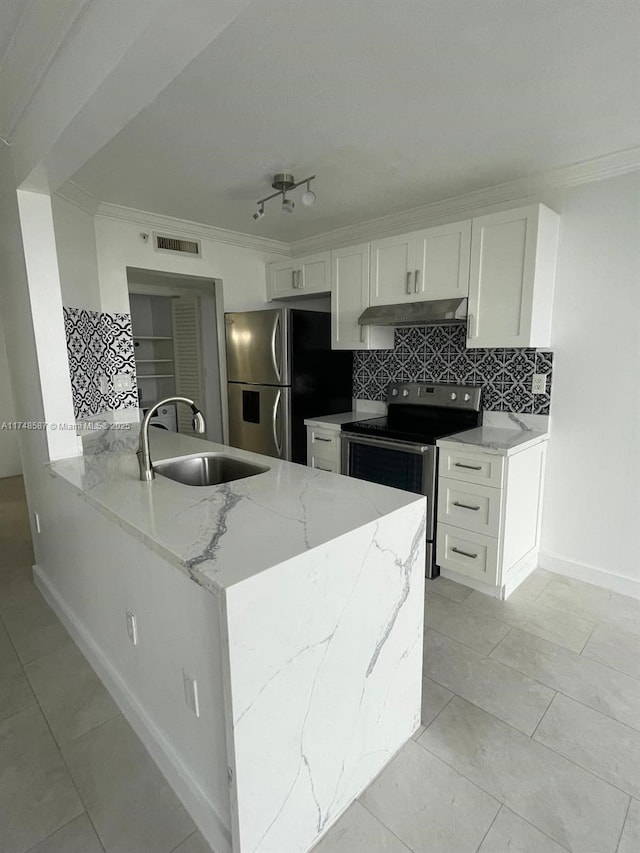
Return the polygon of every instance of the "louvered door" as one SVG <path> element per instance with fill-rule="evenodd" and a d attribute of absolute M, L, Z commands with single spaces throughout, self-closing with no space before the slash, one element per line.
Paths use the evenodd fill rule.
<path fill-rule="evenodd" d="M 182 296 L 172 299 L 172 317 L 176 394 L 192 399 L 202 411 L 205 407 L 201 341 L 200 303 L 198 297 Z M 183 434 L 194 435 L 191 411 L 183 405 L 177 405 L 178 431 Z"/>

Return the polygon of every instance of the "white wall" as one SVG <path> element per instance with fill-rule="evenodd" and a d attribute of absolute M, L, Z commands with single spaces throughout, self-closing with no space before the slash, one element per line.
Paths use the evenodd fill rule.
<path fill-rule="evenodd" d="M 15 421 L 15 411 L 11 386 L 8 361 L 2 320 L 0 314 L 0 478 L 13 476 L 21 473 L 21 465 L 18 433 L 14 430 L 2 428 L 3 423 Z"/>
<path fill-rule="evenodd" d="M 100 295 L 98 277 L 94 217 L 78 207 L 59 197 L 54 194 L 52 202 L 55 236 L 63 306 L 81 308 L 100 312 Z"/>
<path fill-rule="evenodd" d="M 551 408 L 552 437 L 549 445 L 542 538 L 541 565 L 625 592 L 633 592 L 633 581 L 640 581 L 640 438 L 638 427 L 640 412 L 640 272 L 639 239 L 640 173 L 634 173 L 565 190 L 563 194 L 561 227 L 552 333 L 554 360 Z"/>
<path fill-rule="evenodd" d="M 136 223 L 113 219 L 98 215 L 95 221 L 99 276 L 102 310 L 109 312 L 129 312 L 129 304 L 126 268 L 130 267 L 221 279 L 224 286 L 224 311 L 245 310 L 265 307 L 266 293 L 266 281 L 265 262 L 279 259 L 283 256 L 259 250 L 208 240 L 202 240 L 202 258 L 187 257 L 155 251 L 150 241 L 144 242 L 140 236 L 141 232 L 151 233 L 152 228 Z"/>

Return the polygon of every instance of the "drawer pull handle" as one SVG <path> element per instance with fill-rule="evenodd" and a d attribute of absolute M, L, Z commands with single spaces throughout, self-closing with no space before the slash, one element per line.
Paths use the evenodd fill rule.
<path fill-rule="evenodd" d="M 466 552 L 455 547 L 452 547 L 451 551 L 461 555 L 472 559 L 476 559 L 478 556 L 478 554 L 474 554 L 467 552 Z"/>
<path fill-rule="evenodd" d="M 314 465 L 314 467 L 318 470 L 319 470 L 323 471 L 332 473 L 332 469 L 323 467 L 318 465 Z"/>
<path fill-rule="evenodd" d="M 481 507 L 477 506 L 474 506 L 468 505 L 454 500 L 453 504 L 454 506 L 474 511 L 479 511 Z"/>
<path fill-rule="evenodd" d="M 318 436 L 314 436 L 314 441 L 318 441 L 322 442 L 331 443 L 333 439 L 320 437 Z"/>
<path fill-rule="evenodd" d="M 408 271 L 406 275 L 406 292 L 407 294 L 411 294 L 411 271 Z"/>
<path fill-rule="evenodd" d="M 482 466 L 478 466 L 470 465 L 462 463 L 455 463 L 455 467 L 466 469 L 479 471 L 482 470 Z"/>

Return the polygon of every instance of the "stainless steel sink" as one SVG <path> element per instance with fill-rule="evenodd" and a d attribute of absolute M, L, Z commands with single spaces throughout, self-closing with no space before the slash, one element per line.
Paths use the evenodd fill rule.
<path fill-rule="evenodd" d="M 188 456 L 153 464 L 153 468 L 156 473 L 173 480 L 187 485 L 198 486 L 212 486 L 257 475 L 268 471 L 270 467 L 257 465 L 215 452 L 204 453 L 204 454 Z"/>

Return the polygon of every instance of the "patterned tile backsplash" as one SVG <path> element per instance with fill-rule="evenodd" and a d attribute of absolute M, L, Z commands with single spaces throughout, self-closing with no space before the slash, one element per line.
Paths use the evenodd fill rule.
<path fill-rule="evenodd" d="M 390 382 L 400 381 L 467 384 L 483 388 L 483 406 L 485 410 L 549 415 L 553 357 L 551 352 L 539 352 L 534 349 L 466 349 L 465 344 L 465 324 L 395 329 L 394 350 L 378 351 L 359 351 L 354 354 L 353 381 L 353 397 L 381 401 L 385 399 L 386 389 Z M 531 393 L 533 373 L 547 374 L 546 394 L 537 395 Z"/>
<path fill-rule="evenodd" d="M 81 418 L 114 410 L 138 407 L 135 363 L 130 314 L 112 314 L 96 312 L 78 308 L 64 307 L 64 319 L 75 416 Z M 116 374 L 129 374 L 132 378 L 132 390 L 127 392 L 116 392 L 113 387 Z M 109 385 L 105 394 L 101 389 L 101 377 L 106 377 Z"/>

